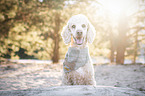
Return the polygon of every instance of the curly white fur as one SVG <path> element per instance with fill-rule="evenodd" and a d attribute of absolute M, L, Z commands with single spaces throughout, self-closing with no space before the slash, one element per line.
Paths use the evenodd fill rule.
<path fill-rule="evenodd" d="M 62 34 L 61 34 L 65 43 L 65 44 L 69 44 L 71 41 L 71 33 L 68 28 L 68 25 L 67 25 L 64 27 L 63 28 Z"/>
<path fill-rule="evenodd" d="M 90 43 L 92 43 L 94 40 L 96 33 L 95 29 L 91 23 L 89 22 L 88 21 L 89 24 L 87 37 L 87 41 Z"/>
<path fill-rule="evenodd" d="M 86 16 L 85 16 L 81 14 L 73 16 L 72 16 L 65 27 L 63 29 L 62 34 L 61 34 L 63 39 L 65 43 L 65 44 L 69 44 L 71 41 L 72 43 L 70 47 L 76 47 L 81 50 L 83 48 L 87 47 L 87 42 L 90 43 L 92 43 L 95 37 L 96 32 L 94 27 L 93 26 L 89 21 Z M 64 71 L 63 74 L 62 85 L 96 85 L 95 79 L 94 76 L 94 71 L 93 66 L 89 55 L 89 60 L 84 66 L 79 68 L 79 69 L 66 73 Z M 81 32 L 81 35 L 78 35 L 78 32 Z"/>
<path fill-rule="evenodd" d="M 87 41 L 90 43 L 92 43 L 94 40 L 96 33 L 95 29 L 86 16 L 85 16 L 81 14 L 73 16 L 72 16 L 65 27 L 63 27 L 63 31 L 62 31 L 61 35 L 65 43 L 65 44 L 69 44 L 71 41 L 71 34 L 75 35 L 74 34 L 76 33 L 72 31 L 77 31 L 77 28 L 76 30 L 72 30 L 71 27 L 71 25 L 76 23 L 76 26 L 81 24 L 84 23 L 87 25 L 87 29 L 84 31 L 84 35 L 88 36 L 87 37 Z M 80 29 L 79 26 L 78 29 Z"/>

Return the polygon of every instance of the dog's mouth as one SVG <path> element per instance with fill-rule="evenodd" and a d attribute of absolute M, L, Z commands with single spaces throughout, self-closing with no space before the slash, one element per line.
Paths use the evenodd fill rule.
<path fill-rule="evenodd" d="M 82 37 L 76 37 L 76 39 L 73 35 L 73 37 L 77 45 L 82 45 L 84 40 L 84 38 Z"/>

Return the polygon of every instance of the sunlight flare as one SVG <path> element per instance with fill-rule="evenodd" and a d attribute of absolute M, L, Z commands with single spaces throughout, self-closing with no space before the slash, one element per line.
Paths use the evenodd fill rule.
<path fill-rule="evenodd" d="M 118 16 L 123 12 L 126 10 L 126 12 L 129 8 L 131 10 L 131 8 L 136 6 L 133 6 L 137 3 L 136 2 L 135 0 L 102 0 L 100 1 L 103 6 L 105 9 L 106 10 L 108 11 L 106 12 L 110 12 L 108 13 L 114 15 Z M 132 10 L 132 11 L 136 11 L 134 10 Z"/>

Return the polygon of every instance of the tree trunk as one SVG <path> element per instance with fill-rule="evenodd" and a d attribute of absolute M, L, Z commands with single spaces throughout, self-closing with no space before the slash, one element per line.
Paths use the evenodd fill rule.
<path fill-rule="evenodd" d="M 114 55 L 115 49 L 115 47 L 113 42 L 115 41 L 111 40 L 110 41 L 111 45 L 111 49 L 109 50 L 111 50 L 110 55 L 110 59 L 111 63 L 114 63 L 114 59 L 115 53 Z"/>
<path fill-rule="evenodd" d="M 110 52 L 111 50 L 110 55 L 110 59 L 111 63 L 114 63 L 115 58 L 114 60 L 115 56 L 115 52 L 114 54 L 115 50 L 115 46 L 116 48 L 115 41 L 115 37 L 112 29 L 111 31 L 110 29 Z M 111 29 L 111 27 L 109 28 Z"/>
<path fill-rule="evenodd" d="M 116 64 L 124 64 L 124 60 L 125 56 L 124 57 L 125 51 L 125 47 L 122 42 L 122 44 L 121 44 L 120 42 L 120 46 L 117 47 L 117 51 L 116 60 Z"/>
<path fill-rule="evenodd" d="M 135 41 L 134 50 L 134 54 L 133 63 L 135 64 L 136 63 L 137 51 L 138 39 L 138 32 L 137 30 L 135 37 Z"/>
<path fill-rule="evenodd" d="M 60 14 L 61 13 L 57 12 L 55 14 L 55 21 L 54 34 L 53 38 L 54 38 L 53 42 L 54 42 L 53 54 L 52 59 L 53 63 L 58 63 L 59 61 L 59 41 L 60 37 L 59 33 L 60 27 Z"/>
<path fill-rule="evenodd" d="M 126 34 L 128 30 L 127 16 L 126 16 L 125 12 L 122 11 L 122 12 L 119 19 L 118 26 L 118 32 L 119 32 L 118 36 L 117 40 L 118 38 L 117 43 L 117 48 L 116 63 L 119 64 L 124 64 L 125 53 L 127 41 L 127 37 Z"/>
<path fill-rule="evenodd" d="M 57 37 L 55 37 L 54 44 L 53 52 L 53 56 L 52 59 L 53 63 L 58 63 L 59 61 L 59 36 Z"/>
<path fill-rule="evenodd" d="M 111 20 L 108 13 L 106 13 L 106 17 L 108 20 L 107 24 L 108 22 L 108 30 L 107 30 L 109 34 L 110 48 L 110 62 L 113 63 L 114 63 L 114 62 L 115 58 L 114 60 L 115 55 L 114 51 L 115 53 L 115 38 L 113 30 L 114 28 L 111 24 L 112 21 Z"/>

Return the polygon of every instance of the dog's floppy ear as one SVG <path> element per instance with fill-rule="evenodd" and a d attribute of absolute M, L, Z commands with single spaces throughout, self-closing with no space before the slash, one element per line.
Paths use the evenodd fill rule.
<path fill-rule="evenodd" d="M 93 25 L 88 21 L 88 25 L 87 38 L 88 43 L 92 43 L 94 41 L 96 33 L 96 31 Z"/>
<path fill-rule="evenodd" d="M 65 43 L 65 44 L 69 44 L 71 41 L 71 33 L 69 27 L 68 29 L 68 24 L 64 27 L 63 28 L 63 29 L 61 33 L 61 35 Z"/>

